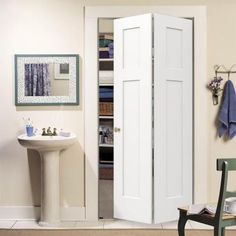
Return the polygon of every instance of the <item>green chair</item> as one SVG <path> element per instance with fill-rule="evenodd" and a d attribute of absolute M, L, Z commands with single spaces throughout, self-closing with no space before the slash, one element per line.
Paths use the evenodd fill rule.
<path fill-rule="evenodd" d="M 224 210 L 224 203 L 226 198 L 231 197 L 236 197 L 236 190 L 235 192 L 231 192 L 227 191 L 228 170 L 229 171 L 236 171 L 236 159 L 217 159 L 217 169 L 218 171 L 222 171 L 220 191 L 215 215 L 205 214 L 201 214 L 187 215 L 187 209 L 189 208 L 178 208 L 179 212 L 178 230 L 179 236 L 184 236 L 185 234 L 185 225 L 188 219 L 189 220 L 190 220 L 209 225 L 214 227 L 214 236 L 224 236 L 225 234 L 225 227 L 236 225 L 236 216 L 224 214 L 223 212 Z"/>

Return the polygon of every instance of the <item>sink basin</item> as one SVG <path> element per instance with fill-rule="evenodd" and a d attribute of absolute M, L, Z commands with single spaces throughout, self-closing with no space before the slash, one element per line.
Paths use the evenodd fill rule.
<path fill-rule="evenodd" d="M 77 139 L 75 134 L 73 134 L 69 137 L 55 136 L 42 136 L 38 135 L 29 137 L 25 134 L 18 136 L 18 140 L 21 145 L 26 148 L 35 150 L 39 152 L 41 159 L 41 215 L 39 224 L 42 226 L 60 226 L 60 186 L 59 167 L 60 151 L 64 149 L 68 148 L 75 143 Z"/>
<path fill-rule="evenodd" d="M 18 136 L 18 140 L 21 145 L 26 148 L 41 151 L 51 151 L 56 150 L 54 151 L 65 149 L 69 146 L 75 143 L 76 139 L 76 135 L 72 133 L 70 137 L 56 136 L 44 136 L 38 135 L 29 137 L 25 134 L 21 134 L 23 135 Z"/>

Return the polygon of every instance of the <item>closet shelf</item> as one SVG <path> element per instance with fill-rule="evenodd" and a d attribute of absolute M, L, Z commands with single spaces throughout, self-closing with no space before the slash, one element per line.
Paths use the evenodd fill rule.
<path fill-rule="evenodd" d="M 113 167 L 113 163 L 115 162 L 111 161 L 101 161 L 100 159 L 99 163 L 100 163 L 99 167 L 107 167 L 110 166 L 108 167 Z"/>
<path fill-rule="evenodd" d="M 99 61 L 113 61 L 113 58 L 99 58 Z"/>
<path fill-rule="evenodd" d="M 111 116 L 99 116 L 100 119 L 113 119 L 115 117 Z"/>
<path fill-rule="evenodd" d="M 113 83 L 100 83 L 99 86 L 113 86 Z"/>
<path fill-rule="evenodd" d="M 113 146 L 113 144 L 99 144 L 99 148 L 100 147 L 112 148 Z"/>

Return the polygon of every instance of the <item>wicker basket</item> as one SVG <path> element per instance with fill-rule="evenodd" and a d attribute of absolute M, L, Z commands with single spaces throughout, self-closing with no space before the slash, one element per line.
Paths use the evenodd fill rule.
<path fill-rule="evenodd" d="M 99 178 L 105 180 L 113 180 L 113 168 L 99 168 Z"/>
<path fill-rule="evenodd" d="M 102 116 L 112 116 L 113 114 L 113 103 L 111 102 L 100 102 L 99 105 L 99 115 Z"/>

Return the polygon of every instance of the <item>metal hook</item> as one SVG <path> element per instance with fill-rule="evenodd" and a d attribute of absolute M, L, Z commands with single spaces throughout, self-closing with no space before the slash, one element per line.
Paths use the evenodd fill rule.
<path fill-rule="evenodd" d="M 229 71 L 232 72 L 232 70 L 236 65 L 236 64 L 234 64 L 230 67 Z"/>

